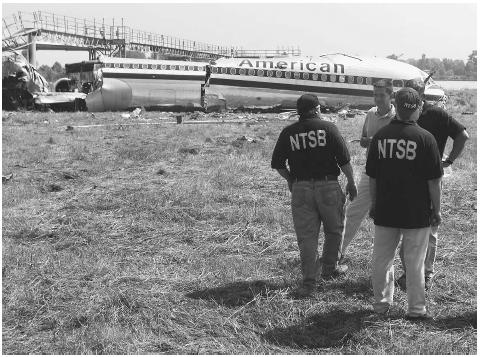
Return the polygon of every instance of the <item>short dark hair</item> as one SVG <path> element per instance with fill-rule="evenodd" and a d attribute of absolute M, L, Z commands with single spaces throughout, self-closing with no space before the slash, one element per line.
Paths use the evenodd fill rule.
<path fill-rule="evenodd" d="M 307 114 L 311 111 L 315 109 L 320 103 L 317 96 L 316 96 L 312 94 L 303 94 L 302 96 L 298 98 L 297 103 L 297 110 L 299 114 Z"/>
<path fill-rule="evenodd" d="M 405 87 L 396 92 L 395 99 L 396 107 L 396 111 L 398 115 L 401 120 L 408 120 L 413 112 L 418 109 L 422 106 L 422 101 L 421 97 L 417 91 L 412 88 Z"/>
<path fill-rule="evenodd" d="M 425 82 L 420 79 L 410 79 L 412 80 L 407 80 L 405 83 L 405 87 L 410 88 L 411 88 L 417 91 L 420 96 L 423 96 L 425 91 Z"/>
<path fill-rule="evenodd" d="M 380 79 L 373 83 L 373 87 L 376 88 L 384 88 L 389 95 L 391 95 L 393 92 L 393 83 L 391 79 Z"/>

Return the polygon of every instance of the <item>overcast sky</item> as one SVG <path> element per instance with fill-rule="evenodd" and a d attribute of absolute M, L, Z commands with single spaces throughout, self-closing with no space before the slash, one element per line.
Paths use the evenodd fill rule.
<path fill-rule="evenodd" d="M 465 60 L 472 51 L 477 48 L 476 27 L 476 3 L 397 3 L 326 3 L 318 2 L 296 3 L 254 3 L 250 2 L 236 3 L 145 3 L 141 4 L 125 3 L 100 3 L 91 1 L 73 4 L 49 3 L 2 3 L 2 16 L 6 18 L 19 11 L 29 12 L 38 11 L 89 19 L 103 19 L 110 25 L 114 17 L 117 24 L 124 18 L 124 25 L 137 29 L 219 45 L 242 47 L 246 49 L 275 49 L 284 46 L 300 47 L 303 55 L 317 56 L 321 54 L 340 52 L 350 54 L 384 56 L 392 54 L 404 55 L 400 58 L 420 58 L 424 53 L 428 57 L 460 59 Z M 87 52 L 39 51 L 37 57 L 39 63 L 51 65 L 57 60 L 62 63 L 88 59 Z"/>

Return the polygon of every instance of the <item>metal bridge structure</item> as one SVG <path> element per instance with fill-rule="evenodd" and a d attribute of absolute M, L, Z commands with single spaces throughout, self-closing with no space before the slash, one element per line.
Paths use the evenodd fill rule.
<path fill-rule="evenodd" d="M 27 49 L 27 58 L 33 66 L 36 62 L 36 50 L 53 50 L 88 51 L 91 60 L 96 58 L 100 54 L 111 57 L 126 57 L 129 51 L 143 52 L 147 58 L 158 58 L 164 56 L 175 56 L 188 58 L 194 60 L 216 59 L 222 57 L 261 57 L 298 56 L 302 53 L 299 48 L 287 47 L 274 50 L 245 50 L 241 48 L 229 46 L 223 46 L 190 40 L 159 34 L 137 30 L 125 25 L 123 18 L 117 22 L 113 18 L 111 23 L 106 23 L 104 19 L 82 19 L 37 11 L 32 13 L 19 12 L 9 17 L 3 17 L 2 30 L 2 50 L 14 50 Z"/>

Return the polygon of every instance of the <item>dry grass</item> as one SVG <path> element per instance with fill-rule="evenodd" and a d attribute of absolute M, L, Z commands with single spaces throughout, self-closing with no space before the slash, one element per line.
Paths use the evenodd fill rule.
<path fill-rule="evenodd" d="M 277 136 L 286 121 L 277 120 L 278 114 L 224 114 L 224 118 L 246 117 L 258 120 L 251 124 L 197 125 L 119 126 L 120 113 L 97 114 L 95 118 L 88 114 L 3 113 L 3 175 L 13 173 L 13 179 L 3 184 L 3 354 L 419 354 L 476 354 L 476 116 L 459 114 L 473 108 L 473 93 L 462 93 L 450 100 L 450 109 L 466 125 L 471 137 L 464 155 L 456 163 L 452 176 L 446 181 L 443 202 L 444 221 L 433 287 L 427 296 L 435 322 L 417 325 L 401 319 L 406 306 L 405 295 L 396 290 L 394 315 L 388 320 L 370 320 L 372 291 L 368 280 L 373 228 L 371 221 L 365 221 L 351 248 L 350 274 L 344 279 L 321 283 L 314 300 L 297 300 L 290 296 L 300 277 L 298 251 L 291 220 L 288 187 L 270 167 L 270 156 Z M 358 138 L 363 116 L 343 120 L 331 115 L 348 141 Z M 362 170 L 364 155 L 357 143 L 349 143 L 357 174 Z M 172 114 L 147 113 L 142 122 L 176 121 Z M 67 125 L 106 123 L 112 126 L 66 130 Z M 257 142 L 234 141 L 245 134 Z M 470 101 L 462 105 L 455 98 Z"/>

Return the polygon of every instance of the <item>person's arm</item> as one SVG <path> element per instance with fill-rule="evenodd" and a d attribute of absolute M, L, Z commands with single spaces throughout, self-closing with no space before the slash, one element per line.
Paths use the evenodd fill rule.
<path fill-rule="evenodd" d="M 369 146 L 371 139 L 368 135 L 367 130 L 367 126 L 369 118 L 369 111 L 366 115 L 365 121 L 362 130 L 362 132 L 360 140 L 360 145 L 361 147 L 366 148 Z"/>
<path fill-rule="evenodd" d="M 349 196 L 350 201 L 354 200 L 354 199 L 357 195 L 357 188 L 355 184 L 352 166 L 351 167 L 350 161 L 342 166 L 340 166 L 340 168 L 346 177 L 348 182 L 346 186 L 346 193 L 350 195 Z"/>
<path fill-rule="evenodd" d="M 287 180 L 289 190 L 292 191 L 292 179 L 291 174 L 286 165 L 287 156 L 285 148 L 286 147 L 285 138 L 285 129 L 280 134 L 276 144 L 272 155 L 271 166 L 274 169 L 285 179 Z"/>
<path fill-rule="evenodd" d="M 441 194 L 441 178 L 435 178 L 437 179 L 428 180 L 428 184 L 429 192 L 433 208 L 431 219 L 431 226 L 438 226 L 441 222 L 440 208 Z"/>
<path fill-rule="evenodd" d="M 283 178 L 287 180 L 289 191 L 292 191 L 292 185 L 293 181 L 289 171 L 287 168 L 283 168 L 285 169 L 276 169 L 277 171 Z"/>
<path fill-rule="evenodd" d="M 376 204 L 376 179 L 371 177 L 369 179 L 369 192 L 371 200 L 371 206 L 369 210 L 369 218 L 370 216 L 373 220 L 374 219 Z"/>
<path fill-rule="evenodd" d="M 457 134 L 453 141 L 453 144 L 452 149 L 446 160 L 443 160 L 442 164 L 443 168 L 450 166 L 458 157 L 462 152 L 464 149 L 466 141 L 470 138 L 466 130 L 463 130 L 463 131 Z"/>

